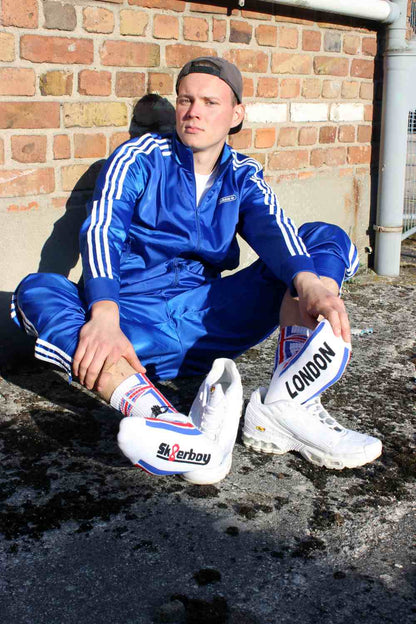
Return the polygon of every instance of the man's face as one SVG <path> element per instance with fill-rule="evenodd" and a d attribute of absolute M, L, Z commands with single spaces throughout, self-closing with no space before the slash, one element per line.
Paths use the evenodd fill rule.
<path fill-rule="evenodd" d="M 230 128 L 236 126 L 244 119 L 244 107 L 240 104 L 235 104 L 232 90 L 224 81 L 217 77 L 209 74 L 194 73 L 186 76 L 179 82 L 178 94 L 176 104 L 176 129 L 181 141 L 195 152 L 210 150 L 219 151 L 225 143 Z"/>

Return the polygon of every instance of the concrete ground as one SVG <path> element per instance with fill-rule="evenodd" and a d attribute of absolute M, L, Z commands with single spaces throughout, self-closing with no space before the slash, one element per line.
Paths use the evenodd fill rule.
<path fill-rule="evenodd" d="M 117 414 L 81 388 L 69 387 L 61 374 L 29 359 L 5 364 L 0 381 L 1 540 L 0 609 L 3 624 L 147 624 L 169 622 L 173 624 L 281 624 L 416 623 L 415 406 L 416 243 L 408 241 L 404 247 L 402 277 L 383 280 L 364 270 L 344 291 L 353 329 L 353 359 L 342 380 L 325 394 L 325 404 L 344 425 L 379 436 L 385 445 L 382 457 L 369 466 L 338 472 L 315 467 L 293 452 L 279 458 L 249 452 L 237 438 L 232 473 L 218 486 L 191 486 L 178 477 L 153 478 L 130 465 L 119 453 L 115 440 L 119 420 Z M 269 383 L 276 338 L 272 338 L 237 360 L 247 398 L 255 387 Z M 183 411 L 189 408 L 200 379 L 164 383 L 163 389 Z"/>

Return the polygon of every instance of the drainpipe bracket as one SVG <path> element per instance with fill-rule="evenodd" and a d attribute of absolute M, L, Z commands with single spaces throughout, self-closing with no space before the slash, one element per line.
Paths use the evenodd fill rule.
<path fill-rule="evenodd" d="M 384 226 L 373 224 L 373 228 L 376 232 L 389 233 L 402 233 L 403 231 L 403 226 Z"/>

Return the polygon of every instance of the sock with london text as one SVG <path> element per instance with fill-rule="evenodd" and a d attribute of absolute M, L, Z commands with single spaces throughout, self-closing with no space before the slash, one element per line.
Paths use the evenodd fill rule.
<path fill-rule="evenodd" d="M 297 352 L 284 357 L 285 347 L 289 351 L 289 340 L 283 340 L 282 347 L 282 361 L 277 357 L 278 364 L 275 370 L 267 393 L 264 400 L 266 404 L 279 400 L 292 400 L 300 404 L 304 404 L 308 401 L 318 396 L 341 377 L 349 361 L 351 350 L 351 344 L 345 342 L 341 336 L 337 337 L 333 332 L 329 321 L 321 321 L 313 332 L 305 328 L 296 327 L 296 330 L 304 329 L 306 340 L 299 342 L 294 341 L 292 346 Z M 286 327 L 286 334 L 290 328 Z M 309 331 L 309 337 L 305 333 Z"/>
<path fill-rule="evenodd" d="M 124 416 L 147 417 L 157 418 L 158 416 L 170 413 L 177 413 L 177 411 L 166 398 L 152 383 L 143 373 L 136 373 L 123 381 L 114 391 L 110 399 L 111 406 L 121 412 Z"/>

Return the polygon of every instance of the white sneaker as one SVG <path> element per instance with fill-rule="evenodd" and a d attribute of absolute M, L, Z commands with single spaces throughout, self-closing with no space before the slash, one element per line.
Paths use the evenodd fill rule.
<path fill-rule="evenodd" d="M 322 406 L 319 396 L 302 406 L 292 401 L 279 400 L 273 403 L 263 404 L 268 389 L 261 388 L 252 393 L 245 416 L 243 435 L 243 442 L 247 447 L 260 452 L 278 454 L 283 454 L 289 451 L 297 451 L 313 464 L 333 469 L 354 468 L 373 461 L 381 454 L 382 446 L 381 441 L 373 437 L 346 429 L 339 424 Z"/>
<path fill-rule="evenodd" d="M 206 436 L 190 422 L 189 418 L 179 413 L 165 414 L 162 418 L 132 417 L 126 417 L 121 420 L 118 436 L 118 444 L 124 455 L 128 457 L 133 464 L 151 474 L 158 475 L 164 475 L 181 474 L 195 468 L 209 470 L 212 465 L 216 467 L 222 463 L 224 455 L 218 444 Z"/>
<path fill-rule="evenodd" d="M 236 438 L 243 404 L 243 393 L 240 376 L 236 366 L 232 359 L 220 358 L 214 361 L 212 368 L 208 375 L 200 387 L 196 397 L 191 407 L 189 416 L 192 422 L 204 435 L 218 446 L 223 454 L 223 461 L 216 466 L 212 461 L 209 468 L 204 467 L 193 470 L 184 474 L 183 479 L 195 484 L 212 484 L 220 481 L 229 473 L 232 463 L 232 453 Z"/>

